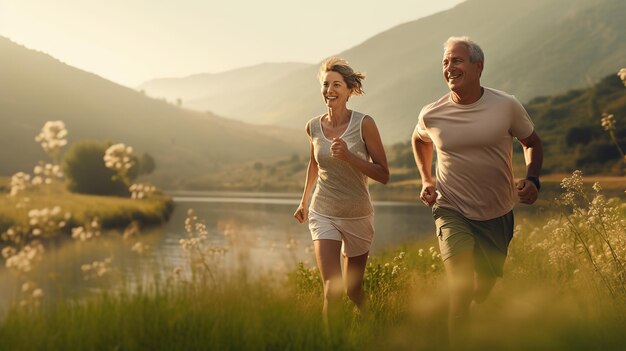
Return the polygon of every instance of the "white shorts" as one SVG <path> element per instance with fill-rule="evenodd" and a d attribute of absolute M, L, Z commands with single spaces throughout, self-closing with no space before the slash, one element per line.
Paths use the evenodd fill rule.
<path fill-rule="evenodd" d="M 331 218 L 309 211 L 309 227 L 313 241 L 322 239 L 343 241 L 342 250 L 345 256 L 352 257 L 363 255 L 369 251 L 372 243 L 374 232 L 373 215 L 364 218 L 352 219 L 345 219 Z"/>

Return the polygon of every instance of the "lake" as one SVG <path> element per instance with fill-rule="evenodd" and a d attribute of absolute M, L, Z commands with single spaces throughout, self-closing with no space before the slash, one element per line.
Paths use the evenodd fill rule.
<path fill-rule="evenodd" d="M 300 224 L 292 217 L 299 201 L 299 194 L 285 194 L 203 192 L 171 192 L 176 205 L 169 222 L 159 227 L 150 229 L 126 239 L 119 233 L 106 233 L 97 239 L 86 242 L 64 240 L 60 243 L 48 245 L 43 259 L 28 278 L 34 282 L 48 295 L 75 297 L 125 281 L 149 281 L 156 273 L 167 277 L 177 267 L 187 271 L 190 261 L 178 242 L 187 236 L 184 225 L 188 209 L 194 209 L 196 215 L 206 223 L 209 241 L 216 246 L 228 249 L 216 269 L 222 269 L 245 262 L 249 270 L 267 272 L 285 272 L 294 268 L 300 260 L 311 266 L 315 264 L 311 241 L 307 224 Z M 418 203 L 396 202 L 374 202 L 376 232 L 371 253 L 375 255 L 387 248 L 434 234 L 434 225 L 429 208 Z M 15 301 L 24 280 L 17 278 L 3 268 L 0 272 L 0 306 L 5 306 L 8 301 Z M 80 266 L 97 261 L 102 261 L 110 257 L 109 272 L 101 277 L 86 279 Z M 141 255 L 131 248 L 139 242 L 146 248 Z"/>
<path fill-rule="evenodd" d="M 252 243 L 252 249 L 259 253 L 263 253 L 269 259 L 276 258 L 271 252 L 290 243 L 300 248 L 313 247 L 307 224 L 300 224 L 292 217 L 300 198 L 284 194 L 280 196 L 262 197 L 266 194 L 251 194 L 247 196 L 235 197 L 228 193 L 217 193 L 230 196 L 203 196 L 197 192 L 192 197 L 177 192 L 174 196 L 176 208 L 170 221 L 163 229 L 162 237 L 177 240 L 181 237 L 182 229 L 187 209 L 193 208 L 199 217 L 205 219 L 210 235 L 220 241 L 220 231 L 227 227 Z M 429 208 L 417 203 L 383 201 L 374 203 L 376 232 L 371 254 L 375 254 L 388 247 L 434 234 L 434 225 Z M 174 249 L 168 255 L 176 256 L 178 248 L 173 248 L 171 242 L 162 246 Z"/>

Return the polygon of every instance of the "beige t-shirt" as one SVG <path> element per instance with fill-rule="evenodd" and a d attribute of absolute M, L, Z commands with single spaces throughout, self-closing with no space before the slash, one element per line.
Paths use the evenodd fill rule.
<path fill-rule="evenodd" d="M 512 209 L 517 199 L 512 166 L 512 138 L 524 139 L 531 135 L 534 129 L 533 123 L 524 108 L 514 96 L 489 88 L 484 88 L 484 93 L 478 101 L 469 105 L 461 105 L 452 101 L 449 93 L 421 110 L 415 132 L 423 141 L 435 143 L 437 155 L 437 167 L 436 171 L 438 196 L 437 201 L 439 206 L 455 210 L 472 220 L 488 220 L 504 215 Z"/>
<path fill-rule="evenodd" d="M 310 207 L 311 211 L 327 217 L 349 219 L 364 218 L 370 216 L 373 212 L 368 186 L 368 177 L 358 169 L 347 162 L 332 156 L 330 150 L 332 141 L 324 135 L 321 123 L 321 115 L 308 121 L 315 159 L 318 164 L 318 177 L 315 190 L 312 196 Z M 353 110 L 348 127 L 341 137 L 346 143 L 350 151 L 364 160 L 370 159 L 362 134 L 362 124 L 365 114 Z"/>

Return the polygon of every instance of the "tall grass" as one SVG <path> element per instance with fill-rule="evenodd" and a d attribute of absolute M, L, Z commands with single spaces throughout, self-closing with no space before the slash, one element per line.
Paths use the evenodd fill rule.
<path fill-rule="evenodd" d="M 327 335 L 322 325 L 322 285 L 317 269 L 301 263 L 289 272 L 253 275 L 254 267 L 238 265 L 237 272 L 224 272 L 218 260 L 206 255 L 221 255 L 221 249 L 202 243 L 203 228 L 197 218 L 189 222 L 189 238 L 185 242 L 193 269 L 163 273 L 163 267 L 156 267 L 153 281 L 97 293 L 79 300 L 63 299 L 43 302 L 40 307 L 12 307 L 0 323 L 1 349 L 152 350 L 317 350 L 321 349 L 354 350 L 404 349 L 409 350 L 445 350 L 447 343 L 446 321 L 447 295 L 442 264 L 434 238 L 402 247 L 371 258 L 366 270 L 365 287 L 368 297 L 368 312 L 357 316 L 346 299 L 343 317 Z M 623 201 L 605 199 L 600 188 L 583 189 L 579 173 L 563 181 L 564 193 L 554 207 L 557 211 L 542 217 L 531 217 L 517 226 L 503 277 L 485 304 L 473 306 L 470 338 L 465 347 L 469 350 L 623 350 L 626 343 L 626 295 L 623 290 L 626 214 Z"/>

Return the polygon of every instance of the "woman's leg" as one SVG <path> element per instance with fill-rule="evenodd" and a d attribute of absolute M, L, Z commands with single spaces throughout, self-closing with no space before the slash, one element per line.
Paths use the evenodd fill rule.
<path fill-rule="evenodd" d="M 368 251 L 367 253 L 353 257 L 344 256 L 344 269 L 345 273 L 344 276 L 347 294 L 351 301 L 360 309 L 363 307 L 365 299 L 365 295 L 363 291 L 363 279 L 369 253 Z"/>
<path fill-rule="evenodd" d="M 340 303 L 344 288 L 342 279 L 341 264 L 340 260 L 342 241 L 322 239 L 314 241 L 314 245 L 317 264 L 323 279 L 324 291 L 324 302 L 323 313 L 326 325 L 328 325 L 328 314 L 335 315 L 336 311 L 340 309 Z"/>

